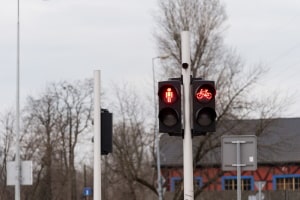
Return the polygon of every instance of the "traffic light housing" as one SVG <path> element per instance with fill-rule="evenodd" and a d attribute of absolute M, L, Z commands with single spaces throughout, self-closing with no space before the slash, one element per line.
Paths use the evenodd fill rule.
<path fill-rule="evenodd" d="M 215 84 L 214 81 L 210 81 L 197 79 L 193 79 L 192 83 L 192 87 L 193 117 L 193 135 L 195 136 L 200 135 L 204 135 L 208 132 L 215 132 L 216 130 L 216 125 L 215 98 L 216 92 L 215 88 Z"/>
<path fill-rule="evenodd" d="M 101 155 L 107 155 L 108 153 L 112 153 L 112 135 L 113 126 L 112 113 L 111 113 L 106 109 L 101 109 Z"/>
<path fill-rule="evenodd" d="M 181 110 L 181 81 L 179 80 L 171 80 L 167 81 L 164 81 L 158 82 L 158 86 L 159 106 L 159 112 L 158 116 L 159 120 L 159 132 L 165 133 L 169 133 L 171 135 L 182 135 Z"/>

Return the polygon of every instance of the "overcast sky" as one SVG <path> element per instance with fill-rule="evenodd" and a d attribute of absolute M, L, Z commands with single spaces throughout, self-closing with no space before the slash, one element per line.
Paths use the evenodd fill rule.
<path fill-rule="evenodd" d="M 64 80 L 68 81 L 92 78 L 94 70 L 101 69 L 102 89 L 109 89 L 111 84 L 118 79 L 124 82 L 137 83 L 139 88 L 143 87 L 152 91 L 152 58 L 157 56 L 152 33 L 155 24 L 152 16 L 157 8 L 156 0 L 38 0 L 20 0 L 21 12 L 21 98 L 23 99 L 29 94 L 33 95 L 43 90 L 48 83 Z M 275 91 L 279 95 L 291 94 L 295 92 L 295 104 L 283 116 L 288 117 L 293 116 L 300 117 L 300 107 L 296 103 L 300 101 L 300 67 L 300 0 L 258 0 L 246 1 L 228 0 L 224 1 L 228 18 L 227 22 L 228 28 L 225 34 L 225 40 L 226 44 L 236 49 L 247 65 L 262 63 L 270 68 L 269 72 L 259 84 L 258 91 Z M 0 0 L 0 94 L 0 112 L 15 105 L 16 87 L 16 42 L 17 0 Z M 156 67 L 160 67 L 158 62 Z"/>

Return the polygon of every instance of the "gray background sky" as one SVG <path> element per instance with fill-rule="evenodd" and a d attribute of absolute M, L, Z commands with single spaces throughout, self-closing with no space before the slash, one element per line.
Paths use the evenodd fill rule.
<path fill-rule="evenodd" d="M 155 46 L 152 34 L 155 24 L 152 16 L 157 11 L 157 4 L 156 0 L 37 0 L 20 0 L 21 12 L 21 96 L 23 100 L 29 94 L 33 95 L 42 91 L 48 83 L 65 80 L 69 81 L 93 77 L 93 70 L 100 69 L 103 90 L 109 89 L 114 81 L 118 79 L 132 84 L 136 84 L 139 89 L 146 88 L 152 96 L 152 58 L 158 56 L 155 51 Z M 300 0 L 258 0 L 246 1 L 228 0 L 224 1 L 228 18 L 226 24 L 228 28 L 224 35 L 226 44 L 234 48 L 249 66 L 259 63 L 266 65 L 270 68 L 269 72 L 258 85 L 253 95 L 260 95 L 271 91 L 281 96 L 295 93 L 295 103 L 283 116 L 288 117 L 295 116 L 300 117 L 300 108 L 297 104 L 300 100 L 300 67 Z M 0 94 L 0 111 L 14 107 L 15 103 L 16 89 L 16 42 L 17 0 L 0 0 Z M 159 68 L 159 63 L 155 66 Z"/>

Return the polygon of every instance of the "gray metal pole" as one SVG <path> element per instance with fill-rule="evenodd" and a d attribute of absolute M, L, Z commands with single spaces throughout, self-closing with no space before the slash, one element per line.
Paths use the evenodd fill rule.
<path fill-rule="evenodd" d="M 161 200 L 163 199 L 162 182 L 160 164 L 160 154 L 159 139 L 159 135 L 157 127 L 157 118 L 158 116 L 157 111 L 156 97 L 155 82 L 155 74 L 154 63 L 155 59 L 159 59 L 161 57 L 154 57 L 156 58 L 152 58 L 152 66 L 153 80 L 154 102 L 154 108 L 155 122 L 154 126 L 155 138 L 155 142 L 157 161 L 157 174 L 158 192 L 158 196 L 159 200 Z"/>
<path fill-rule="evenodd" d="M 241 167 L 246 166 L 245 164 L 241 164 L 241 149 L 240 145 L 246 143 L 246 141 L 232 141 L 233 144 L 236 144 L 237 150 L 237 163 L 232 165 L 237 167 L 237 200 L 241 200 Z"/>
<path fill-rule="evenodd" d="M 21 170 L 20 151 L 20 5 L 19 0 L 18 0 L 17 5 L 17 53 L 17 60 L 16 89 L 16 170 L 17 176 L 16 174 L 17 179 L 15 185 L 15 200 L 20 200 L 20 188 L 21 182 L 20 184 L 21 176 Z"/>
<path fill-rule="evenodd" d="M 194 200 L 193 175 L 193 159 L 192 142 L 191 127 L 190 112 L 191 114 L 190 108 L 191 96 L 190 85 L 191 79 L 190 74 L 191 76 L 190 54 L 190 50 L 189 31 L 184 31 L 181 33 L 182 49 L 182 66 L 183 88 L 183 110 L 184 116 L 183 120 L 184 128 L 183 151 L 183 156 L 184 178 L 184 200 Z"/>
<path fill-rule="evenodd" d="M 160 138 L 157 126 L 158 111 L 156 97 L 157 95 L 156 90 L 155 69 L 155 60 L 158 59 L 166 59 L 170 56 L 169 55 L 165 55 L 163 56 L 159 56 L 152 58 L 152 67 L 153 79 L 154 103 L 154 110 L 155 120 L 154 124 L 155 140 L 155 144 L 157 159 L 157 173 L 158 191 L 158 196 L 159 200 L 163 200 L 163 186 L 162 188 L 163 183 L 160 166 L 161 166 L 160 159 L 160 148 L 159 144 Z"/>
<path fill-rule="evenodd" d="M 95 70 L 94 73 L 94 175 L 93 180 L 94 184 L 93 188 L 94 196 L 94 200 L 101 200 L 101 119 L 100 90 L 100 70 Z"/>
<path fill-rule="evenodd" d="M 240 149 L 240 143 L 238 142 L 236 143 L 237 147 L 237 200 L 241 200 L 241 165 L 240 167 L 241 162 Z"/>

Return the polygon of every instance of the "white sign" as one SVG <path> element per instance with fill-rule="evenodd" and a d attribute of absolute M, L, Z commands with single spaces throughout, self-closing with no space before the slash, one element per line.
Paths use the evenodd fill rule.
<path fill-rule="evenodd" d="M 221 146 L 222 166 L 222 170 L 225 171 L 232 171 L 237 170 L 237 165 L 241 166 L 241 170 L 248 171 L 255 171 L 257 168 L 257 140 L 256 136 L 252 135 L 224 135 L 221 139 Z M 240 163 L 237 163 L 237 157 L 238 153 L 239 153 L 240 157 Z M 241 144 L 240 145 L 239 152 L 238 152 L 237 143 Z"/>
<path fill-rule="evenodd" d="M 21 185 L 32 185 L 32 161 L 21 161 Z M 15 185 L 17 181 L 17 169 L 16 162 L 14 161 L 11 161 L 7 162 L 7 185 Z"/>
<path fill-rule="evenodd" d="M 265 198 L 265 197 L 264 193 L 257 193 L 256 195 L 256 199 L 259 200 L 264 200 Z"/>
<path fill-rule="evenodd" d="M 256 187 L 258 190 L 262 190 L 264 187 L 266 183 L 266 181 L 256 181 L 254 182 Z"/>
<path fill-rule="evenodd" d="M 248 200 L 257 200 L 255 195 L 250 195 L 252 196 L 248 196 Z"/>
<path fill-rule="evenodd" d="M 249 157 L 249 162 L 254 162 L 254 157 L 252 156 Z"/>

